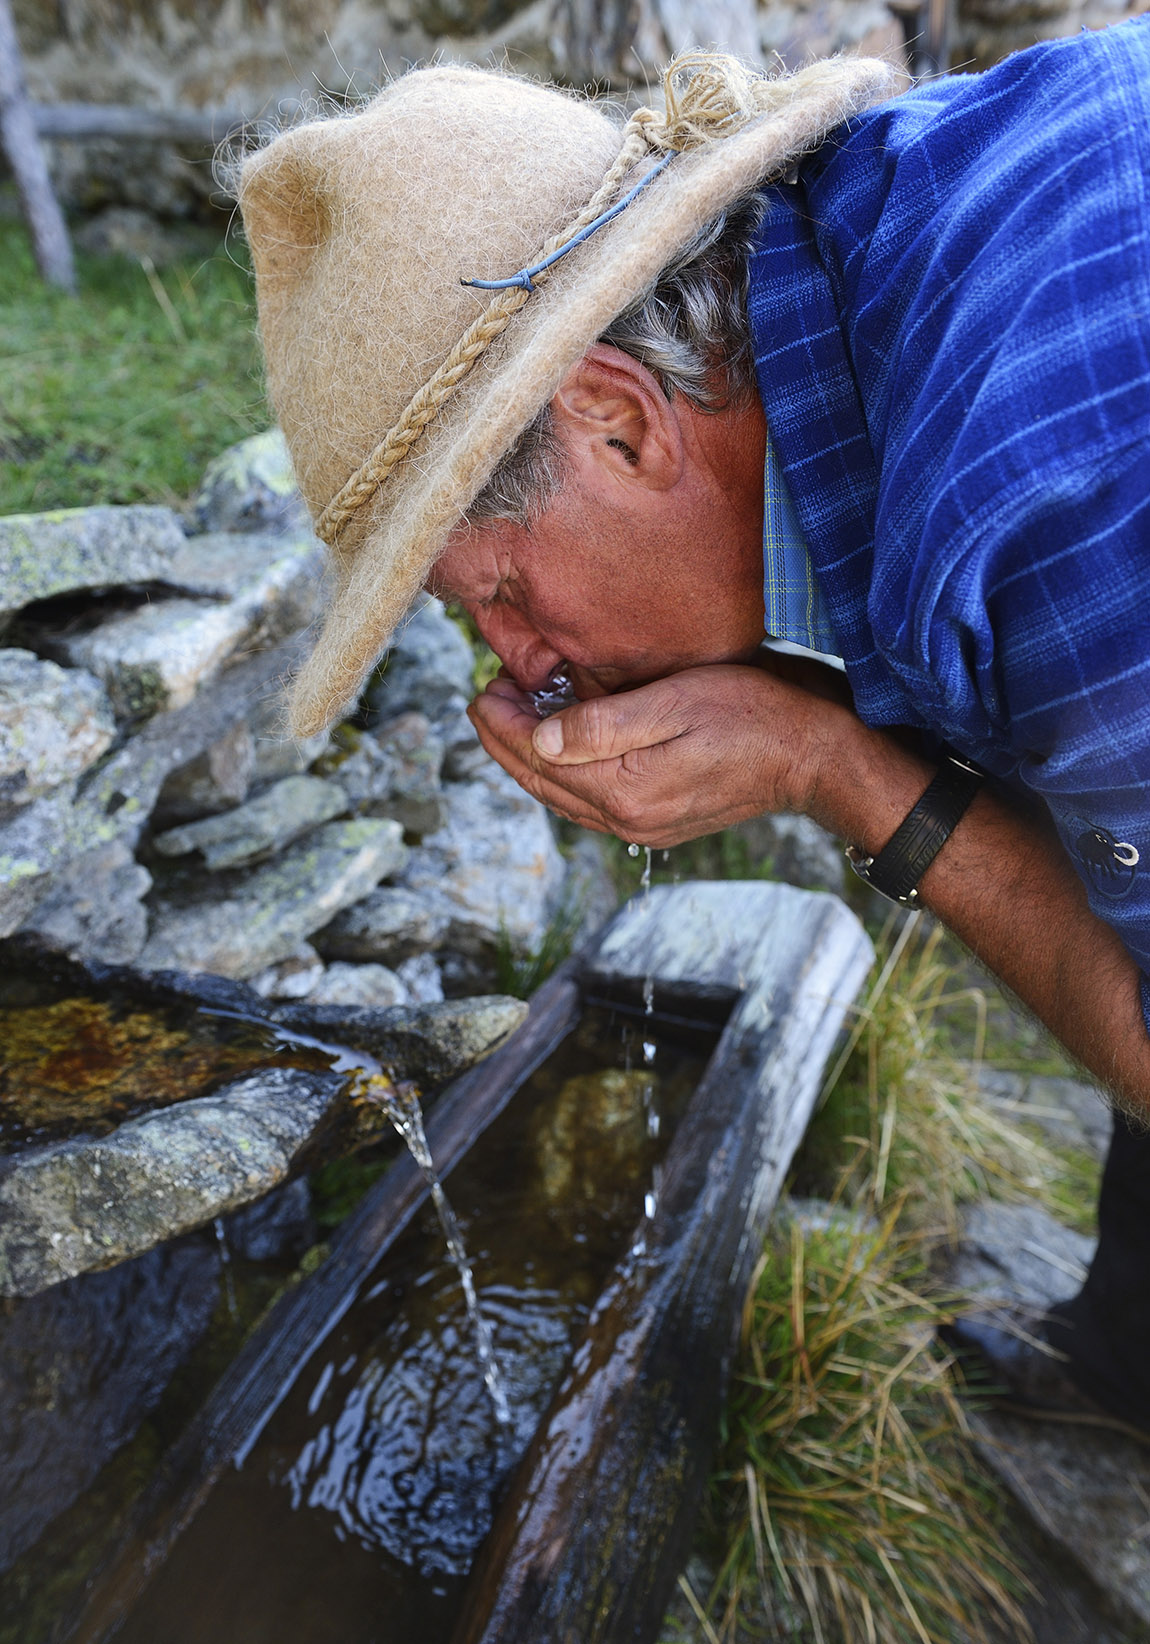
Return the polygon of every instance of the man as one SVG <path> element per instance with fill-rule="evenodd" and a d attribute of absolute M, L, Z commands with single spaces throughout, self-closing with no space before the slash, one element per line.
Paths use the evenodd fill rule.
<path fill-rule="evenodd" d="M 483 744 L 524 786 L 561 814 L 636 841 L 665 846 L 769 809 L 804 812 L 852 844 L 855 863 L 882 890 L 934 910 L 1134 1113 L 1150 1111 L 1150 470 L 1150 20 L 1022 52 L 986 74 L 928 83 L 895 100 L 884 66 L 843 60 L 773 82 L 704 54 L 669 77 L 666 117 L 642 109 L 621 131 L 591 105 L 508 78 L 437 69 L 401 78 L 360 115 L 290 131 L 245 163 L 239 191 L 254 257 L 270 388 L 319 531 L 331 545 L 335 590 L 329 622 L 293 690 L 296 728 L 311 732 L 346 707 L 419 585 L 464 603 L 505 667 L 472 711 Z M 1067 1406 L 1089 1398 L 1124 1420 L 1142 1421 L 1150 1376 L 1150 1298 L 1143 1276 L 1150 1146 L 1120 1122 L 1103 1190 L 1100 1251 L 1083 1294 L 1046 1324 L 1069 1366 L 988 1328 L 980 1343 L 1024 1399 Z M 842 657 L 846 674 L 760 653 L 763 631 Z M 581 702 L 542 722 L 530 697 L 564 671 Z"/>

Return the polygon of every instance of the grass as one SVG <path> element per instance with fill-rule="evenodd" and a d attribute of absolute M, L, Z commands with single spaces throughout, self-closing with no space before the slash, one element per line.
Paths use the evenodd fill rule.
<path fill-rule="evenodd" d="M 742 1361 L 729 1403 L 725 1457 L 713 1485 L 712 1532 L 726 1551 L 715 1584 L 712 1631 L 721 1641 L 758 1637 L 812 1640 L 812 1644 L 914 1644 L 1029 1636 L 1018 1602 L 1025 1586 L 1003 1543 L 1002 1506 L 972 1458 L 964 1414 L 933 1335 L 943 1308 L 920 1294 L 925 1275 L 921 1240 L 900 1231 L 897 1205 L 877 1227 L 852 1218 L 804 1231 L 796 1220 L 781 1228 L 763 1256 L 747 1311 Z"/>
<path fill-rule="evenodd" d="M 23 224 L 0 216 L 0 512 L 38 511 L 97 503 L 184 502 L 211 456 L 269 423 L 260 380 L 250 276 L 223 247 L 214 255 L 175 261 L 160 272 L 120 257 L 77 256 L 79 292 L 74 298 L 45 286 L 37 278 Z"/>
<path fill-rule="evenodd" d="M 931 1280 L 930 1255 L 953 1236 L 962 1202 L 989 1197 L 1038 1200 L 1069 1224 L 1088 1229 L 1097 1192 L 1098 1165 L 1083 1155 L 1050 1147 L 1038 1131 L 1016 1126 L 979 1095 L 971 1073 L 987 1049 L 987 1023 L 1007 1015 L 993 990 L 928 918 L 895 916 L 879 938 L 875 970 L 795 1166 L 791 1191 L 831 1202 L 822 1223 L 782 1218 L 766 1248 L 750 1295 L 725 1423 L 725 1441 L 697 1551 L 708 1574 L 683 1588 L 662 1644 L 745 1644 L 768 1637 L 804 1644 L 948 1644 L 1031 1637 L 1021 1606 L 1027 1586 L 1012 1555 L 1008 1512 L 999 1490 L 977 1462 L 967 1432 L 964 1399 L 953 1386 L 936 1328 L 962 1302 Z"/>

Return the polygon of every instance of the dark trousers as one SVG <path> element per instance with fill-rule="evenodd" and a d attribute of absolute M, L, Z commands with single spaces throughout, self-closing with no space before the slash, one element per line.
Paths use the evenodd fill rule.
<path fill-rule="evenodd" d="M 1075 1378 L 1086 1392 L 1114 1414 L 1144 1426 L 1150 1423 L 1150 1130 L 1132 1127 L 1121 1115 L 1116 1115 L 1112 1141 L 1104 1172 L 1099 1205 L 1099 1244 L 1087 1278 L 1079 1295 L 1053 1309 L 1046 1329 L 1050 1341 L 1069 1355 Z"/>

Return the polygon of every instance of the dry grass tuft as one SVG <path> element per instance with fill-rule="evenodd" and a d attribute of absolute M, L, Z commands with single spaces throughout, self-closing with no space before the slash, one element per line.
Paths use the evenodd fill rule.
<path fill-rule="evenodd" d="M 712 1595 L 707 1626 L 719 1644 L 755 1638 L 784 1638 L 819 1644 L 945 1644 L 1031 1636 L 1017 1600 L 1025 1583 L 1004 1547 L 994 1491 L 973 1460 L 963 1411 L 934 1338 L 942 1309 L 916 1292 L 924 1277 L 922 1241 L 897 1229 L 898 1205 L 879 1224 L 841 1215 L 807 1229 L 793 1219 L 764 1251 L 746 1313 L 742 1362 L 729 1405 L 725 1467 L 716 1478 L 712 1528 L 727 1549 Z"/>

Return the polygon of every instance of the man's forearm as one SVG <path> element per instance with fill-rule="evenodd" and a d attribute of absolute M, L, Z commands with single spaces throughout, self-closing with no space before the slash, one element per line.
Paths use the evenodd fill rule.
<path fill-rule="evenodd" d="M 1083 885 L 1055 837 L 988 790 L 982 790 L 922 878 L 919 897 L 1058 1037 L 1065 1047 L 1125 1105 L 1150 1115 L 1150 1040 L 1141 1009 L 1138 970 L 1113 930 L 1091 912 Z M 928 785 L 935 768 L 888 737 L 849 718 L 810 804 L 810 814 L 838 835 L 874 854 L 885 844 Z"/>

